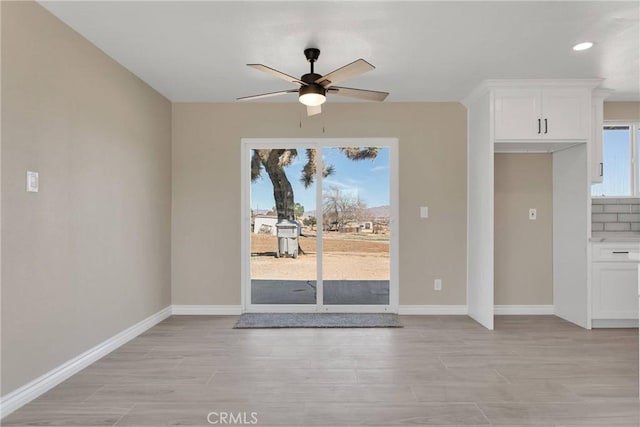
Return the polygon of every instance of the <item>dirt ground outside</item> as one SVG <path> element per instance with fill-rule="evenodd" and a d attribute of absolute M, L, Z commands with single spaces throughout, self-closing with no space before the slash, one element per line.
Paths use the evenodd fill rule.
<path fill-rule="evenodd" d="M 373 235 L 351 234 L 333 232 L 325 233 L 323 243 L 323 280 L 390 280 L 390 273 L 389 242 L 388 235 Z M 305 253 L 299 255 L 297 259 L 289 258 L 275 258 L 278 244 L 277 236 L 251 233 L 251 279 L 284 280 L 316 280 L 316 244 L 317 240 L 315 235 L 307 234 L 299 238 L 300 246 Z"/>

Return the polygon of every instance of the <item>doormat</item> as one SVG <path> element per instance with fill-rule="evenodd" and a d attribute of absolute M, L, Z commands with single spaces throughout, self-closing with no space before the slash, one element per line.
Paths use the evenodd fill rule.
<path fill-rule="evenodd" d="M 361 313 L 246 313 L 241 315 L 237 323 L 235 324 L 234 329 L 289 328 L 399 328 L 403 327 L 397 314 L 393 314 L 383 313 L 379 314 Z"/>

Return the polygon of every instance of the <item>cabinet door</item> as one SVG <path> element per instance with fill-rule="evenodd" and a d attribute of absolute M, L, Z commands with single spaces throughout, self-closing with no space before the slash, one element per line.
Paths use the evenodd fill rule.
<path fill-rule="evenodd" d="M 592 109 L 591 138 L 589 142 L 591 150 L 591 183 L 603 183 L 603 109 L 603 105 L 604 97 L 600 96 L 594 96 L 592 100 Z"/>
<path fill-rule="evenodd" d="M 589 92 L 583 88 L 573 88 L 563 89 L 554 88 L 550 89 L 543 89 L 542 94 L 542 117 L 543 121 L 542 130 L 543 139 L 564 140 L 569 139 L 586 140 L 589 136 L 591 129 L 589 125 L 589 116 L 591 112 L 589 100 Z"/>
<path fill-rule="evenodd" d="M 542 124 L 538 122 L 541 117 L 541 95 L 542 93 L 540 89 L 499 89 L 495 91 L 494 105 L 495 125 L 495 135 L 494 136 L 496 140 L 523 140 L 541 139 L 542 135 Z"/>
<path fill-rule="evenodd" d="M 636 263 L 632 262 L 594 262 L 592 269 L 592 319 L 638 319 L 638 301 L 637 297 L 638 287 L 638 268 Z"/>

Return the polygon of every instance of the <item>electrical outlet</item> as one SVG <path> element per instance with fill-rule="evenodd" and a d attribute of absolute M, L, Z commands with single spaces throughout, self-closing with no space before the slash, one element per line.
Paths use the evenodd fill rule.
<path fill-rule="evenodd" d="M 441 279 L 438 279 L 434 280 L 434 290 L 439 291 L 443 290 L 442 289 L 442 281 Z"/>
<path fill-rule="evenodd" d="M 529 208 L 529 219 L 532 220 L 536 220 L 537 218 L 537 210 L 535 208 L 531 208 L 530 210 Z"/>

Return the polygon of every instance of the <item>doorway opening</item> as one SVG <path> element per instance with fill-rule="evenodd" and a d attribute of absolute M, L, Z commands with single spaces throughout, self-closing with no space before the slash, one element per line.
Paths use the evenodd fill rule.
<path fill-rule="evenodd" d="M 397 312 L 398 304 L 398 201 L 397 138 L 293 139 L 242 139 L 242 298 L 244 312 Z"/>

